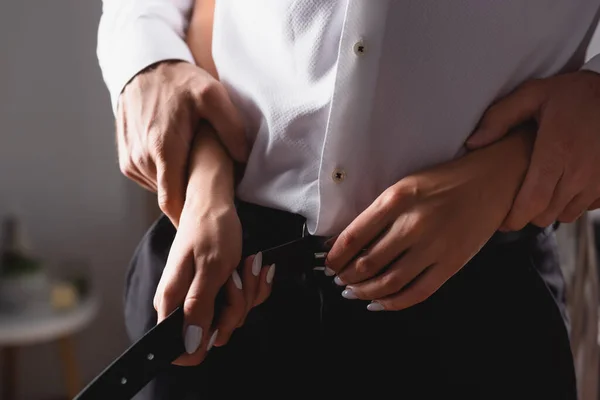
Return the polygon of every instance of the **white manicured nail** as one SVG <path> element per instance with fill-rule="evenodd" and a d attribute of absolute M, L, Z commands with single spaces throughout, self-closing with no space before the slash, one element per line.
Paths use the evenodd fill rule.
<path fill-rule="evenodd" d="M 371 302 L 367 307 L 368 310 L 371 311 L 382 311 L 384 310 L 384 306 L 380 303 L 376 302 Z"/>
<path fill-rule="evenodd" d="M 356 299 L 358 298 L 352 289 L 348 289 L 348 288 L 342 292 L 342 296 L 347 299 Z"/>
<path fill-rule="evenodd" d="M 269 268 L 269 269 L 266 276 L 266 281 L 269 285 L 273 281 L 275 270 L 276 265 L 274 264 L 272 264 Z"/>
<path fill-rule="evenodd" d="M 255 256 L 253 260 L 252 270 L 252 274 L 255 276 L 259 276 L 262 266 L 262 252 L 258 252 Z"/>
<path fill-rule="evenodd" d="M 326 276 L 331 276 L 335 275 L 335 271 L 328 267 L 325 267 L 325 268 L 324 272 Z"/>
<path fill-rule="evenodd" d="M 218 335 L 219 330 L 217 329 L 212 335 L 210 339 L 208 344 L 207 351 L 209 351 L 213 346 L 216 339 Z"/>
<path fill-rule="evenodd" d="M 235 269 L 232 274 L 232 278 L 235 286 L 240 290 L 242 290 L 242 282 L 238 272 Z"/>
<path fill-rule="evenodd" d="M 334 279 L 335 284 L 339 286 L 343 286 L 345 285 L 344 283 L 339 276 L 336 276 Z"/>
<path fill-rule="evenodd" d="M 185 337 L 185 349 L 188 354 L 194 354 L 200 346 L 202 339 L 202 335 L 203 331 L 201 327 L 195 325 L 191 325 L 187 327 Z"/>

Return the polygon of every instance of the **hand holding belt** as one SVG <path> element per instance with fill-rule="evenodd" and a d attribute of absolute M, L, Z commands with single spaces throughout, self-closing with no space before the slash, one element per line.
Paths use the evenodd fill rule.
<path fill-rule="evenodd" d="M 75 400 L 129 400 L 180 356 L 184 354 L 185 350 L 182 334 L 185 325 L 183 307 L 179 307 L 136 342 L 98 376 L 77 396 Z M 263 266 L 270 265 L 274 263 L 283 267 L 289 275 L 298 274 L 314 269 L 323 269 L 327 252 L 326 238 L 311 236 L 305 236 L 297 240 L 266 250 L 262 252 Z"/>

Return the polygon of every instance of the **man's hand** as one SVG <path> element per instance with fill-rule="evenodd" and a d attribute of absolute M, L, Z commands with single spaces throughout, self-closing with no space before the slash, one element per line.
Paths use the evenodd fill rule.
<path fill-rule="evenodd" d="M 484 245 L 499 227 L 508 213 L 526 171 L 531 150 L 532 134 L 522 130 L 487 148 L 468 154 L 462 158 L 407 177 L 388 189 L 367 209 L 361 214 L 337 237 L 327 258 L 328 273 L 338 273 L 335 282 L 346 287 L 342 295 L 349 299 L 373 300 L 367 307 L 371 311 L 400 310 L 424 301 L 465 265 Z"/>
<path fill-rule="evenodd" d="M 520 230 L 529 222 L 542 227 L 547 226 L 555 221 L 572 222 L 587 210 L 599 207 L 600 191 L 600 75 L 588 70 L 527 82 L 514 92 L 491 107 L 484 115 L 477 130 L 466 143 L 471 149 L 480 148 L 496 141 L 502 137 L 514 126 L 528 120 L 536 120 L 539 126 L 529 169 L 511 211 L 503 225 L 505 230 Z"/>
<path fill-rule="evenodd" d="M 117 115 L 117 139 L 120 169 L 125 175 L 150 191 L 157 192 L 159 205 L 175 226 L 178 226 L 185 195 L 189 152 L 194 135 L 201 121 L 206 119 L 213 127 L 235 161 L 244 162 L 247 156 L 245 130 L 241 118 L 221 83 L 199 67 L 185 62 L 168 62 L 160 63 L 137 75 L 125 88 L 120 97 Z"/>

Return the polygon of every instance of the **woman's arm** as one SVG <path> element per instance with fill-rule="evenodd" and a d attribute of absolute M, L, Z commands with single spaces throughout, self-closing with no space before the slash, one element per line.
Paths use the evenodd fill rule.
<path fill-rule="evenodd" d="M 206 123 L 202 123 L 196 134 L 191 150 L 189 161 L 189 176 L 186 194 L 185 207 L 192 208 L 199 212 L 214 212 L 215 207 L 222 209 L 234 206 L 234 166 L 233 162 L 217 137 L 213 128 Z"/>
<path fill-rule="evenodd" d="M 337 239 L 327 258 L 327 266 L 331 273 L 337 274 L 336 283 L 346 286 L 344 297 L 374 301 L 367 308 L 372 311 L 401 310 L 426 300 L 467 263 L 485 244 L 501 225 L 509 211 L 529 165 L 534 134 L 532 130 L 523 128 L 493 145 L 470 153 L 461 158 L 406 177 L 388 189 L 348 226 Z"/>
<path fill-rule="evenodd" d="M 215 0 L 196 0 L 191 18 L 186 40 L 196 64 L 212 75 L 217 80 L 218 76 L 212 56 L 212 37 L 214 18 Z"/>

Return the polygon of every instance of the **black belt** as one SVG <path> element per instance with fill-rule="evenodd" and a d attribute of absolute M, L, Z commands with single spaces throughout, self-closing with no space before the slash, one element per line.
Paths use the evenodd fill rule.
<path fill-rule="evenodd" d="M 175 360 L 185 353 L 185 349 L 182 334 L 184 326 L 184 316 L 183 307 L 179 307 L 136 342 L 90 383 L 75 399 L 80 400 L 129 400 Z M 307 235 L 305 228 L 302 237 L 272 248 L 262 251 L 263 267 L 274 263 L 283 267 L 276 279 L 287 276 L 297 276 L 315 269 L 323 269 L 328 248 L 326 238 Z M 544 230 L 540 228 L 529 226 L 522 231 L 505 234 L 497 233 L 488 241 L 488 246 L 502 245 L 534 238 Z M 255 253 L 254 249 L 249 249 L 249 255 Z M 252 211 L 251 216 L 261 215 Z"/>
<path fill-rule="evenodd" d="M 179 357 L 185 353 L 185 349 L 182 334 L 184 323 L 184 316 L 183 307 L 179 307 L 136 342 L 91 382 L 90 382 L 74 400 L 126 400 L 130 399 Z M 327 247 L 325 238 L 307 235 L 299 239 L 269 249 L 262 252 L 262 260 L 263 266 L 274 264 L 284 266 L 288 274 L 300 274 L 309 270 L 324 269 Z"/>

